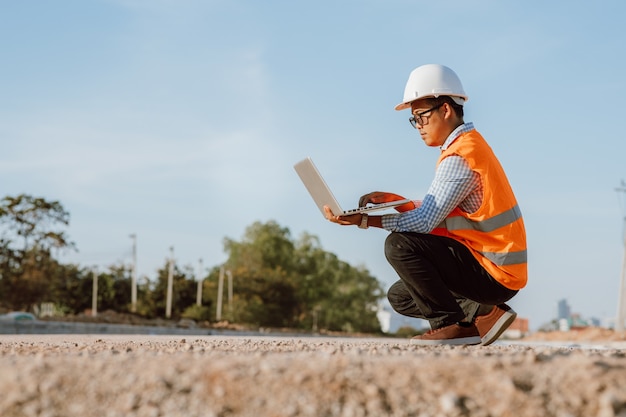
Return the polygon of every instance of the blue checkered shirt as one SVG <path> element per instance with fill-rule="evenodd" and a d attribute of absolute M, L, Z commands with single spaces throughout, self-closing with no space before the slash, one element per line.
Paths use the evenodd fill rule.
<path fill-rule="evenodd" d="M 417 209 L 402 213 L 387 214 L 382 216 L 382 227 L 388 231 L 401 232 L 407 231 L 425 233 L 429 233 L 446 218 L 453 209 L 458 207 L 465 212 L 475 212 L 482 204 L 483 188 L 479 175 L 471 170 L 467 162 L 461 157 L 457 155 L 451 155 L 442 160 L 436 169 L 435 176 L 426 195 L 421 202 L 415 201 Z M 462 134 L 475 129 L 471 122 L 459 126 L 450 134 L 441 147 L 442 151 L 446 149 Z"/>

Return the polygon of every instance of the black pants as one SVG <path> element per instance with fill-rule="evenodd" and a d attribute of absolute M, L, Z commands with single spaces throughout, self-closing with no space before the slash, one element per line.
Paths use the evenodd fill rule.
<path fill-rule="evenodd" d="M 385 244 L 385 254 L 389 262 L 398 274 L 401 280 L 392 285 L 388 292 L 388 298 L 393 309 L 402 315 L 429 320 L 432 330 L 461 321 L 473 321 L 476 316 L 488 313 L 494 305 L 501 304 L 513 297 L 518 291 L 506 288 L 496 281 L 478 262 L 467 247 L 454 239 L 435 235 L 407 232 L 397 233 L 393 232 L 387 238 Z"/>

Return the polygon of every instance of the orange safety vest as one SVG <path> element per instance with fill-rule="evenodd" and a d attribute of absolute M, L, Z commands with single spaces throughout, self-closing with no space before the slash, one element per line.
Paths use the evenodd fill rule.
<path fill-rule="evenodd" d="M 525 228 L 522 216 L 514 194 L 503 169 L 489 145 L 476 130 L 461 134 L 440 156 L 437 165 L 445 158 L 452 155 L 461 156 L 473 171 L 478 173 L 483 185 L 483 199 L 480 207 L 475 213 L 466 213 L 458 208 L 454 209 L 443 222 L 430 233 L 451 237 L 467 246 L 478 261 L 497 281 L 507 288 L 516 290 L 525 286 L 527 282 L 527 252 Z"/>

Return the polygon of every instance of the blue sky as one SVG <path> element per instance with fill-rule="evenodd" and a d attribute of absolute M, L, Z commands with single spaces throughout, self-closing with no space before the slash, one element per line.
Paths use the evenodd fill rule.
<path fill-rule="evenodd" d="M 233 0 L 60 0 L 53 2 L 0 2 L 0 139 L 0 182 L 3 196 L 25 193 L 60 201 L 72 216 L 68 233 L 80 251 L 63 257 L 69 262 L 102 267 L 131 260 L 131 233 L 137 234 L 139 275 L 154 276 L 173 246 L 178 265 L 214 267 L 224 262 L 223 237 L 239 239 L 252 222 L 275 220 L 296 238 L 305 231 L 319 236 L 322 246 L 353 265 L 365 265 L 386 287 L 397 279 L 381 252 L 386 231 L 340 227 L 324 221 L 291 167 L 300 159 L 311 155 L 344 206 L 355 205 L 360 195 L 373 190 L 391 191 L 413 198 L 422 198 L 432 178 L 438 150 L 426 147 L 408 122 L 408 112 L 394 112 L 410 70 L 425 63 L 442 63 L 457 71 L 469 96 L 465 115 L 489 141 L 505 168 L 522 208 L 528 232 L 530 282 L 510 304 L 535 327 L 555 317 L 557 300 L 566 298 L 575 312 L 604 319 L 616 313 L 623 252 L 622 229 L 625 197 L 614 190 L 626 176 L 626 144 L 620 133 L 626 94 L 626 32 L 623 27 L 626 4 L 621 1 L 580 2 L 474 1 L 345 0 L 312 2 Z"/>

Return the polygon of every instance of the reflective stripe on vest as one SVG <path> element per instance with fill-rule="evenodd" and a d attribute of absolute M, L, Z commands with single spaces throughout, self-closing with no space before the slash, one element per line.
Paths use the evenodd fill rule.
<path fill-rule="evenodd" d="M 479 252 L 488 259 L 495 264 L 499 266 L 519 264 L 527 262 L 527 249 L 522 251 L 504 253 L 490 252 Z"/>
<path fill-rule="evenodd" d="M 457 230 L 473 230 L 488 233 L 513 223 L 522 217 L 521 211 L 518 204 L 514 207 L 491 218 L 481 221 L 474 221 L 462 216 L 455 216 L 447 218 L 439 224 L 438 228 L 443 228 L 450 231 Z M 503 253 L 495 252 L 487 252 L 477 251 L 481 254 L 495 264 L 499 266 L 518 264 L 527 262 L 527 250 Z"/>
<path fill-rule="evenodd" d="M 447 218 L 438 226 L 446 229 L 450 231 L 455 230 L 475 230 L 488 233 L 510 224 L 522 217 L 518 204 L 512 208 L 491 218 L 481 221 L 473 221 L 462 216 L 455 216 Z"/>

